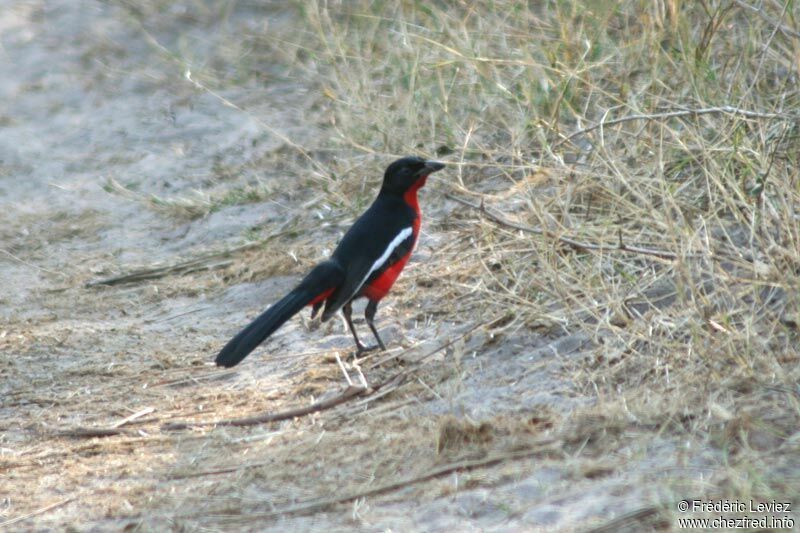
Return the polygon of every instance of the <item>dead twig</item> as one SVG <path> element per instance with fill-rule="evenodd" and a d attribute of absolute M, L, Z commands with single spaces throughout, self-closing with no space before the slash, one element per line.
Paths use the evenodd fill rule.
<path fill-rule="evenodd" d="M 63 430 L 56 433 L 56 436 L 72 438 L 84 438 L 107 437 L 129 433 L 125 430 L 117 428 L 104 428 L 100 427 L 96 428 L 86 427 L 78 427 L 74 428 Z"/>
<path fill-rule="evenodd" d="M 103 285 L 109 286 L 162 278 L 171 275 L 181 275 L 201 270 L 208 270 L 227 267 L 232 261 L 217 261 L 226 258 L 235 253 L 251 249 L 263 245 L 265 240 L 256 242 L 252 242 L 219 252 L 210 254 L 193 259 L 159 267 L 141 269 L 121 275 L 89 281 L 84 284 L 86 288 Z"/>
<path fill-rule="evenodd" d="M 579 130 L 567 136 L 560 139 L 554 143 L 553 148 L 556 148 L 562 144 L 570 141 L 576 137 L 609 126 L 632 121 L 645 120 L 649 121 L 690 116 L 697 116 L 711 114 L 728 114 L 742 116 L 746 118 L 773 119 L 784 119 L 797 120 L 797 117 L 788 114 L 780 113 L 768 113 L 741 109 L 733 106 L 724 106 L 695 109 L 686 109 L 650 114 L 641 114 L 631 115 L 610 120 L 602 120 L 598 123 L 589 127 Z"/>
<path fill-rule="evenodd" d="M 59 431 L 56 435 L 62 437 L 81 438 L 108 437 L 128 433 L 120 428 L 144 416 L 154 412 L 155 408 L 151 407 L 147 407 L 107 427 L 77 427 Z"/>
<path fill-rule="evenodd" d="M 477 204 L 445 192 L 446 197 L 471 208 L 478 210 L 490 219 L 504 226 L 521 231 L 544 236 L 555 239 L 575 249 L 587 251 L 614 252 L 622 252 L 657 257 L 663 259 L 675 260 L 681 257 L 686 258 L 699 257 L 699 254 L 686 254 L 682 256 L 676 253 L 668 251 L 627 245 L 620 239 L 619 243 L 614 246 L 582 242 L 569 237 L 558 235 L 553 232 L 512 222 L 486 208 L 483 203 Z"/>
<path fill-rule="evenodd" d="M 224 371 L 220 372 L 216 372 L 201 376 L 197 376 L 189 375 L 181 378 L 165 380 L 154 383 L 150 388 L 163 387 L 175 387 L 192 384 L 196 384 L 205 381 L 220 381 L 232 378 L 236 373 L 236 371 Z"/>
<path fill-rule="evenodd" d="M 135 420 L 140 418 L 155 411 L 155 407 L 147 407 L 135 413 L 134 413 L 127 417 L 112 425 L 111 428 L 115 429 L 128 424 Z"/>
<path fill-rule="evenodd" d="M 551 440 L 529 449 L 494 455 L 482 459 L 462 461 L 441 466 L 430 470 L 423 474 L 392 482 L 370 489 L 322 500 L 310 501 L 265 513 L 246 513 L 247 519 L 258 518 L 262 519 L 271 518 L 293 514 L 300 514 L 320 511 L 336 505 L 397 490 L 420 483 L 458 471 L 466 471 L 489 467 L 507 461 L 526 459 L 554 449 L 557 441 Z"/>
<path fill-rule="evenodd" d="M 209 476 L 214 475 L 218 475 L 235 472 L 241 470 L 270 465 L 274 464 L 274 461 L 265 461 L 263 462 L 249 463 L 243 464 L 211 470 L 188 472 L 175 474 L 168 476 L 168 479 L 175 480 Z"/>
<path fill-rule="evenodd" d="M 0 523 L 0 529 L 42 514 L 67 504 L 74 500 L 74 497 L 69 497 L 60 501 L 44 507 L 32 512 Z"/>
<path fill-rule="evenodd" d="M 101 285 L 108 286 L 129 283 L 133 283 L 151 279 L 156 279 L 172 275 L 182 275 L 200 270 L 208 270 L 226 267 L 233 262 L 225 260 L 237 253 L 260 247 L 272 240 L 287 234 L 292 230 L 284 228 L 292 227 L 293 220 L 289 220 L 278 230 L 271 233 L 258 241 L 250 242 L 217 252 L 206 254 L 193 259 L 159 267 L 147 268 L 112 277 L 86 282 L 83 286 L 87 288 Z"/>
<path fill-rule="evenodd" d="M 299 407 L 276 413 L 267 413 L 250 417 L 206 422 L 181 422 L 169 423 L 162 426 L 162 430 L 169 431 L 186 429 L 195 426 L 235 426 L 239 427 L 256 425 L 285 420 L 308 415 L 320 411 L 332 408 L 358 396 L 365 394 L 369 389 L 362 386 L 350 386 L 340 394 L 304 407 Z"/>

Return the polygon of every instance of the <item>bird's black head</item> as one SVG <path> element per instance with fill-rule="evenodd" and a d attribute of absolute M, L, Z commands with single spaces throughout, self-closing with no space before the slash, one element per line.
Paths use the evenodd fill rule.
<path fill-rule="evenodd" d="M 425 160 L 419 157 L 412 156 L 400 159 L 390 164 L 384 173 L 383 185 L 381 189 L 381 194 L 397 194 L 402 195 L 411 190 L 416 190 L 423 186 L 428 176 L 432 173 L 444 168 L 444 164 L 440 162 Z"/>

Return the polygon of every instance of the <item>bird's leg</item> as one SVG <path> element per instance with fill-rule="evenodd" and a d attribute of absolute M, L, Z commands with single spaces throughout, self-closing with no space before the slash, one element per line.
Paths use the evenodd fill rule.
<path fill-rule="evenodd" d="M 378 301 L 369 300 L 365 310 L 365 317 L 366 321 L 379 345 L 380 349 L 385 352 L 386 348 L 378 333 L 378 332 L 374 324 L 374 319 L 377 309 Z M 377 348 L 376 346 L 371 349 Z"/>
<path fill-rule="evenodd" d="M 349 302 L 342 307 L 342 313 L 349 328 L 353 336 L 357 349 L 356 353 L 356 357 L 361 354 L 368 350 L 366 346 L 360 341 L 357 335 L 356 331 L 352 322 L 352 311 L 351 302 Z"/>

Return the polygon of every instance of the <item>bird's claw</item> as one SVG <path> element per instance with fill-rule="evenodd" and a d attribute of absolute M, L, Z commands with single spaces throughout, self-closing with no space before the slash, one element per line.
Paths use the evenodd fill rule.
<path fill-rule="evenodd" d="M 370 346 L 368 347 L 362 344 L 359 344 L 354 354 L 354 358 L 358 358 L 364 355 L 382 348 L 377 345 Z"/>

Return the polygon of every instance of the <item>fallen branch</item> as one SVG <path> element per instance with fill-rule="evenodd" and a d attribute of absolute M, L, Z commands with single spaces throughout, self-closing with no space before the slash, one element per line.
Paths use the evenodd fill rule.
<path fill-rule="evenodd" d="M 294 219 L 290 219 L 278 230 L 257 241 L 247 243 L 217 252 L 211 253 L 192 259 L 160 267 L 147 268 L 112 277 L 86 282 L 84 286 L 89 287 L 103 285 L 107 286 L 128 283 L 133 283 L 151 279 L 156 279 L 172 275 L 181 275 L 200 270 L 207 270 L 226 267 L 233 262 L 225 260 L 234 254 L 263 246 L 272 239 L 287 234 L 291 230 L 283 228 L 291 227 L 294 223 Z"/>
<path fill-rule="evenodd" d="M 49 511 L 67 504 L 75 499 L 74 497 L 70 497 L 32 512 L 0 523 L 0 529 L 45 513 Z"/>
<path fill-rule="evenodd" d="M 270 460 L 268 461 L 258 462 L 242 464 L 211 470 L 188 472 L 175 474 L 168 476 L 168 479 L 175 480 L 209 476 L 214 475 L 218 475 L 235 472 L 241 470 L 255 468 L 274 464 L 274 461 Z"/>
<path fill-rule="evenodd" d="M 88 288 L 101 285 L 108 286 L 137 282 L 165 277 L 169 275 L 181 275 L 201 270 L 208 270 L 227 267 L 233 261 L 220 261 L 235 253 L 257 247 L 263 244 L 263 241 L 249 243 L 219 252 L 210 254 L 193 259 L 159 267 L 141 269 L 120 275 L 86 282 L 84 286 Z"/>
<path fill-rule="evenodd" d="M 482 459 L 462 461 L 441 466 L 430 470 L 423 474 L 398 481 L 384 484 L 374 488 L 339 496 L 324 500 L 310 501 L 265 513 L 249 512 L 245 515 L 248 520 L 254 518 L 265 519 L 288 515 L 316 512 L 340 504 L 397 490 L 458 471 L 466 471 L 493 466 L 505 461 L 529 458 L 554 449 L 556 440 L 551 440 L 536 447 L 524 450 L 490 456 Z"/>
<path fill-rule="evenodd" d="M 56 436 L 72 438 L 84 438 L 107 437 L 128 433 L 127 431 L 119 428 L 105 428 L 77 427 L 74 428 L 63 430 L 56 433 Z"/>
<path fill-rule="evenodd" d="M 699 256 L 695 254 L 687 254 L 683 256 L 673 252 L 627 245 L 620 240 L 619 244 L 614 246 L 582 242 L 569 237 L 558 235 L 553 232 L 512 222 L 486 208 L 484 204 L 476 204 L 465 199 L 453 195 L 449 193 L 444 193 L 447 198 L 479 211 L 490 219 L 504 226 L 521 231 L 544 236 L 555 239 L 575 249 L 587 251 L 614 252 L 621 252 L 644 255 L 673 260 L 683 257 L 687 258 Z"/>
<path fill-rule="evenodd" d="M 332 408 L 365 393 L 371 389 L 361 386 L 350 386 L 340 394 L 304 407 L 299 407 L 276 413 L 267 413 L 250 417 L 207 422 L 181 422 L 169 423 L 162 426 L 162 430 L 170 431 L 187 429 L 191 427 L 202 426 L 249 426 L 285 420 L 308 415 L 320 411 Z"/>
<path fill-rule="evenodd" d="M 197 384 L 203 381 L 219 381 L 232 378 L 237 373 L 234 371 L 223 371 L 221 372 L 216 372 L 201 376 L 196 376 L 190 375 L 175 379 L 166 379 L 155 383 L 151 385 L 151 388 L 162 387 L 175 387 L 187 384 Z"/>
<path fill-rule="evenodd" d="M 748 118 L 775 119 L 777 118 L 782 119 L 797 120 L 797 117 L 788 114 L 780 113 L 768 113 L 741 109 L 727 105 L 725 106 L 696 109 L 685 109 L 660 113 L 631 115 L 610 120 L 602 120 L 598 123 L 592 126 L 577 131 L 555 142 L 552 148 L 556 148 L 562 144 L 569 141 L 578 136 L 591 132 L 595 130 L 622 123 L 641 120 L 659 120 L 689 116 L 697 116 L 709 114 L 729 114 L 741 116 Z"/>
<path fill-rule="evenodd" d="M 108 437 L 128 433 L 120 428 L 131 423 L 144 416 L 154 412 L 155 408 L 151 407 L 147 407 L 107 427 L 76 427 L 60 431 L 55 435 L 63 437 L 80 438 Z"/>

